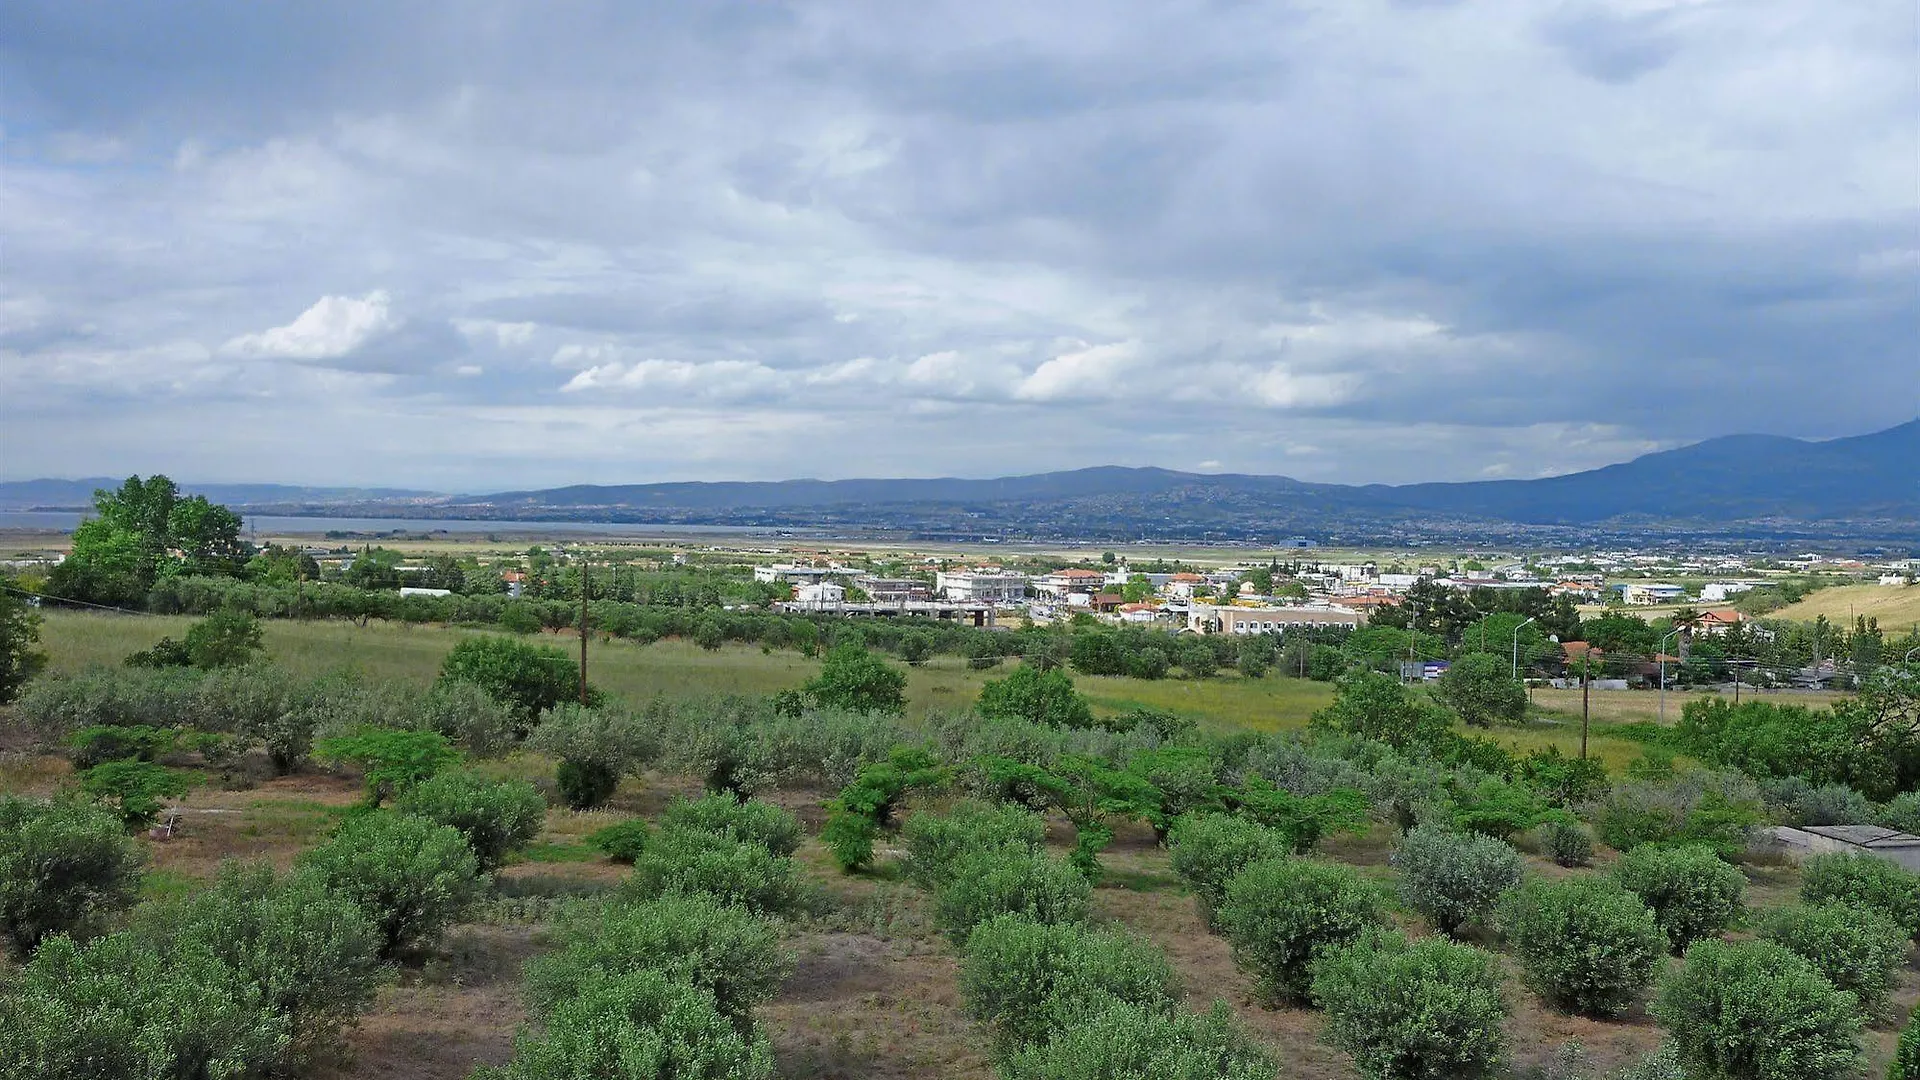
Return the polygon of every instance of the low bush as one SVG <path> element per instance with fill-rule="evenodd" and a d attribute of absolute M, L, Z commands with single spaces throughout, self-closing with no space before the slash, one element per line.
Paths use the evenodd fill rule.
<path fill-rule="evenodd" d="M 327 841 L 303 854 L 300 866 L 338 894 L 352 901 L 368 916 L 381 936 L 380 957 L 390 960 L 404 951 L 428 947 L 478 899 L 483 887 L 476 858 L 463 835 L 455 829 L 420 818 L 388 812 L 370 812 L 349 819 Z"/>
<path fill-rule="evenodd" d="M 146 725 L 163 728 L 187 726 L 194 718 L 194 698 L 203 675 L 197 672 L 178 670 L 145 671 L 96 669 L 69 676 L 46 676 L 29 681 L 11 708 L 17 721 L 47 741 L 63 741 L 78 731 L 93 727 L 128 727 Z"/>
<path fill-rule="evenodd" d="M 1349 866 L 1317 859 L 1285 858 L 1253 862 L 1229 882 L 1218 916 L 1239 967 L 1254 978 L 1256 994 L 1268 1004 L 1305 1002 L 1309 996 L 1313 964 L 1330 951 L 1348 944 L 1370 929 L 1384 924 L 1383 897 L 1379 888 Z"/>
<path fill-rule="evenodd" d="M 1910 1016 L 1898 1039 L 1895 1054 L 1887 1074 L 1887 1080 L 1920 1080 L 1920 1015 Z"/>
<path fill-rule="evenodd" d="M 142 828 L 153 823 L 162 809 L 164 799 L 184 795 L 191 787 L 195 777 L 185 772 L 144 761 L 127 759 L 104 762 L 78 775 L 82 792 L 108 804 L 128 828 Z"/>
<path fill-rule="evenodd" d="M 1771 942 L 1728 943 L 1703 939 L 1688 949 L 1684 966 L 1664 980 L 1651 1009 L 1671 1036 L 1688 1075 L 1736 1080 L 1841 1080 L 1858 1076 L 1863 1061 L 1858 1039 L 1861 1023 L 1855 996 L 1830 984 L 1807 960 Z"/>
<path fill-rule="evenodd" d="M 1235 1024 L 1223 1004 L 1199 1016 L 1179 1010 L 1169 1013 L 1122 1002 L 1090 1016 L 1046 1041 L 1014 1052 L 1000 1065 L 1001 1080 L 1274 1080 L 1275 1065 Z"/>
<path fill-rule="evenodd" d="M 634 819 L 604 827 L 585 836 L 585 842 L 601 851 L 613 862 L 631 864 L 645 851 L 652 836 L 652 830 L 644 820 Z"/>
<path fill-rule="evenodd" d="M 1759 925 L 1759 935 L 1805 958 L 1837 988 L 1855 993 L 1866 1016 L 1876 1016 L 1884 1008 L 1889 991 L 1897 984 L 1897 971 L 1905 964 L 1912 945 L 1907 932 L 1878 910 L 1833 903 L 1775 909 Z"/>
<path fill-rule="evenodd" d="M 555 951 L 528 963 L 524 990 L 535 1013 L 545 1015 L 582 994 L 596 981 L 655 970 L 710 993 L 722 1015 L 745 1027 L 753 1008 L 777 994 L 791 966 L 781 949 L 779 932 L 771 923 L 739 908 L 726 906 L 705 897 L 672 896 L 644 903 L 588 909 L 561 927 Z"/>
<path fill-rule="evenodd" d="M 415 785 L 458 763 L 459 755 L 445 737 L 436 732 L 377 728 L 363 728 L 352 733 L 321 740 L 314 746 L 318 756 L 331 763 L 349 763 L 357 766 L 363 773 L 368 805 L 378 806 Z"/>
<path fill-rule="evenodd" d="M 83 771 L 108 762 L 122 760 L 154 761 L 171 751 L 179 740 L 180 730 L 172 728 L 158 728 L 146 725 L 128 726 L 96 726 L 74 733 L 68 741 L 69 759 L 75 770 Z"/>
<path fill-rule="evenodd" d="M 936 919 L 955 944 L 964 945 L 976 925 L 1004 913 L 1019 913 L 1042 925 L 1084 921 L 1090 909 L 1092 887 L 1085 877 L 1065 863 L 1038 852 L 1004 849 L 966 854 L 954 863 L 952 879 L 936 894 Z"/>
<path fill-rule="evenodd" d="M 1587 866 L 1591 861 L 1595 845 L 1592 834 L 1585 825 L 1570 816 L 1557 815 L 1547 819 L 1539 829 L 1540 848 L 1546 856 L 1557 865 L 1569 868 Z"/>
<path fill-rule="evenodd" d="M 1485 951 L 1432 937 L 1412 943 L 1395 931 L 1376 931 L 1321 959 L 1312 982 L 1313 999 L 1327 1013 L 1326 1039 L 1351 1055 L 1360 1073 L 1371 1080 L 1422 1080 L 1433 1077 L 1466 1080 L 1494 1076 L 1503 1066 L 1508 1042 L 1504 1026 L 1509 1010 L 1498 960 Z"/>
<path fill-rule="evenodd" d="M 1179 994 L 1176 978 L 1164 954 L 1149 941 L 1123 931 L 1094 929 L 1078 923 L 1044 925 L 1018 914 L 1002 914 L 978 924 L 968 938 L 960 972 L 960 988 L 972 1018 L 992 1026 L 1005 1047 L 1041 1042 L 1119 1001 L 1164 1015 L 1175 1007 Z"/>
<path fill-rule="evenodd" d="M 1279 831 L 1236 816 L 1200 813 L 1180 816 L 1172 826 L 1168 838 L 1172 868 L 1194 892 L 1200 914 L 1210 928 L 1217 929 L 1217 911 L 1224 901 L 1228 882 L 1249 865 L 1263 860 L 1286 857 L 1292 849 L 1289 838 Z"/>
<path fill-rule="evenodd" d="M 1802 863 L 1802 902 L 1809 904 L 1836 902 L 1878 910 L 1892 919 L 1911 935 L 1920 936 L 1920 876 L 1888 860 L 1845 853 L 1830 853 L 1812 856 Z"/>
<path fill-rule="evenodd" d="M 1696 940 L 1715 935 L 1735 924 L 1744 911 L 1745 876 L 1705 846 L 1690 845 L 1677 847 L 1643 846 L 1625 854 L 1615 866 L 1615 878 L 1650 907 L 1676 955 Z"/>
<path fill-rule="evenodd" d="M 1729 859 L 1746 848 L 1750 830 L 1766 821 L 1763 799 L 1754 781 L 1738 773 L 1695 770 L 1658 778 L 1635 779 L 1618 783 L 1598 802 L 1595 821 L 1600 839 L 1612 848 L 1624 852 L 1645 843 L 1703 843 Z"/>
<path fill-rule="evenodd" d="M 613 794 L 621 778 L 659 756 L 661 747 L 653 728 L 628 712 L 610 707 L 590 709 L 571 702 L 555 706 L 528 739 L 530 746 L 558 758 L 557 781 L 564 799 L 574 810 L 591 809 L 603 805 Z"/>
<path fill-rule="evenodd" d="M 0 795 L 0 928 L 14 957 L 24 957 L 50 935 L 58 933 L 83 938 L 104 928 L 105 921 L 138 900 L 143 854 L 113 815 L 101 808 L 71 799 L 41 802 Z"/>
<path fill-rule="evenodd" d="M 396 802 L 397 811 L 457 829 L 466 839 L 482 873 L 491 873 L 513 852 L 523 849 L 538 835 L 545 821 L 545 802 L 533 785 L 519 781 L 493 781 L 465 769 L 438 773 L 408 789 Z"/>
<path fill-rule="evenodd" d="M 1521 884 L 1524 863 L 1518 851 L 1505 841 L 1478 834 L 1453 832 L 1436 826 L 1422 825 L 1409 832 L 1397 843 L 1391 860 L 1400 873 L 1400 895 L 1407 906 L 1427 919 L 1439 932 L 1452 936 L 1466 923 L 1486 920 L 1501 897 Z"/>
<path fill-rule="evenodd" d="M 1799 826 L 1855 825 L 1871 820 L 1875 810 L 1869 800 L 1858 791 L 1844 784 L 1812 784 L 1798 776 L 1761 781 L 1760 786 L 1767 804 L 1781 823 Z"/>
<path fill-rule="evenodd" d="M 1628 1009 L 1650 983 L 1668 944 L 1651 910 L 1638 897 L 1607 877 L 1581 876 L 1550 883 L 1535 879 L 1504 899 L 1498 911 L 1499 929 L 1513 948 L 1527 982 L 1543 998 L 1558 1008 L 1591 1016 L 1614 1016 Z"/>
<path fill-rule="evenodd" d="M 715 794 L 696 799 L 677 799 L 668 806 L 660 818 L 661 830 L 698 834 L 761 847 L 778 856 L 789 856 L 797 851 L 803 837 L 802 825 L 794 814 L 770 803 L 754 800 L 741 801 L 726 794 Z"/>
<path fill-rule="evenodd" d="M 758 844 L 742 843 L 704 833 L 664 829 L 634 862 L 632 874 L 622 889 L 622 895 L 637 901 L 673 896 L 704 896 L 763 915 L 790 915 L 805 909 L 809 900 L 793 861 Z"/>
<path fill-rule="evenodd" d="M 380 938 L 373 924 L 356 904 L 331 892 L 315 877 L 295 874 L 277 880 L 270 865 L 223 864 L 213 886 L 177 904 L 163 906 L 143 918 L 143 932 L 170 956 L 186 952 L 210 956 L 238 972 L 246 982 L 260 989 L 263 1006 L 288 1019 L 289 1058 L 297 1062 L 328 1046 L 332 1039 L 370 1006 L 386 971 L 379 959 Z"/>
<path fill-rule="evenodd" d="M 538 1033 L 524 1032 L 517 1038 L 513 1058 L 504 1066 L 479 1068 L 471 1080 L 552 1080 L 605 1077 L 675 1080 L 768 1080 L 773 1076 L 774 1060 L 764 1036 L 744 1033 L 720 1011 L 709 994 L 659 971 L 644 970 L 591 982 L 583 994 L 555 1004 Z"/>
<path fill-rule="evenodd" d="M 828 804 L 829 818 L 821 833 L 839 867 L 850 872 L 871 863 L 874 842 L 882 831 L 890 826 L 898 805 L 910 790 L 943 786 L 950 776 L 928 750 L 917 747 L 898 747 L 884 760 L 864 766 L 850 783 Z"/>
<path fill-rule="evenodd" d="M 1047 828 L 1043 818 L 1018 806 L 965 800 L 956 804 L 944 814 L 916 813 L 906 819 L 900 835 L 907 852 L 903 870 L 907 879 L 928 890 L 937 890 L 951 880 L 953 866 L 964 856 L 975 852 L 1009 850 L 1026 853 L 1039 852 Z"/>
<path fill-rule="evenodd" d="M 82 946 L 61 934 L 49 938 L 0 990 L 0 1080 L 42 1080 L 68 1078 L 196 1080 L 200 1078 L 261 1076 L 283 1061 L 290 1039 L 289 1019 L 266 1006 L 261 988 L 221 961 L 195 949 L 164 955 L 156 946 L 130 933 L 115 933 Z"/>

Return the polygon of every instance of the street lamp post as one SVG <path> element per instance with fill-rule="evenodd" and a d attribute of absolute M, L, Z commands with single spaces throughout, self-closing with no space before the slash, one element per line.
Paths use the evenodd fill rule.
<path fill-rule="evenodd" d="M 1517 643 L 1520 630 L 1537 620 L 1532 616 L 1516 627 L 1513 633 L 1512 664 L 1512 671 L 1511 678 L 1518 680 L 1517 661 Z"/>
<path fill-rule="evenodd" d="M 1664 725 L 1665 717 L 1666 675 L 1665 667 L 1666 657 L 1665 649 L 1667 642 L 1680 633 L 1681 629 L 1677 628 L 1661 639 L 1657 657 L 1660 685 L 1659 716 L 1660 722 Z"/>

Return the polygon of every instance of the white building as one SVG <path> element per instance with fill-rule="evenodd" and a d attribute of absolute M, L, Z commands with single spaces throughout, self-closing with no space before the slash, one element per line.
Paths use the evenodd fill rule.
<path fill-rule="evenodd" d="M 962 571 L 953 573 L 940 572 L 936 575 L 935 590 L 949 600 L 959 602 L 980 602 L 1000 604 L 1018 603 L 1026 597 L 1028 580 L 1024 575 L 999 571 Z"/>
<path fill-rule="evenodd" d="M 845 600 L 845 589 L 841 585 L 831 582 L 820 582 L 798 586 L 795 591 L 795 602 L 804 605 L 824 607 L 842 604 Z"/>
<path fill-rule="evenodd" d="M 843 571 L 790 564 L 771 564 L 754 566 L 754 578 L 756 582 L 773 583 L 782 581 L 803 582 L 818 582 L 829 576 Z"/>
<path fill-rule="evenodd" d="M 1701 587 L 1700 601 L 1707 603 L 1723 603 L 1733 596 L 1753 589 L 1757 583 L 1740 581 L 1709 582 Z"/>
<path fill-rule="evenodd" d="M 403 597 L 412 596 L 441 597 L 453 595 L 451 590 L 435 588 L 411 587 L 401 587 L 398 594 Z"/>
<path fill-rule="evenodd" d="M 1295 628 L 1323 626 L 1359 627 L 1365 619 L 1357 612 L 1339 607 L 1243 607 L 1194 603 L 1188 613 L 1187 629 L 1199 633 L 1252 634 L 1279 632 Z"/>

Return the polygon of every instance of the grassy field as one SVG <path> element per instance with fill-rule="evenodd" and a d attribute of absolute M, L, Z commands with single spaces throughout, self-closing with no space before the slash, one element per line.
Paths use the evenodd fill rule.
<path fill-rule="evenodd" d="M 1846 623 L 1854 616 L 1876 617 L 1883 630 L 1893 634 L 1903 634 L 1920 626 L 1920 586 L 1887 586 L 1863 584 L 1831 587 L 1815 591 L 1799 602 L 1772 613 L 1767 617 L 1809 621 L 1825 616 L 1833 623 Z"/>
<path fill-rule="evenodd" d="M 818 663 L 796 652 L 730 645 L 710 652 L 676 639 L 649 644 L 596 640 L 590 645 L 589 672 L 595 683 L 628 700 L 677 699 L 720 693 L 764 694 L 801 685 L 818 670 Z M 1141 706 L 1191 717 L 1210 729 L 1273 731 L 1299 728 L 1334 696 L 1331 684 L 1270 675 L 1253 681 L 1227 671 L 1203 682 L 1078 676 L 1075 683 L 1100 715 L 1111 715 Z M 376 678 L 431 682 L 448 650 L 470 631 L 433 626 L 277 621 L 263 623 L 268 651 L 276 662 L 297 674 L 314 675 L 345 669 Z M 127 654 L 149 647 L 163 636 L 180 637 L 192 620 L 184 617 L 104 615 L 48 612 L 42 637 L 55 671 L 77 671 L 93 665 L 117 665 Z M 909 716 L 970 707 L 984 683 L 1009 669 L 974 671 L 957 658 L 941 657 L 908 671 Z M 1579 692 L 1535 690 L 1537 723 L 1527 729 L 1499 729 L 1487 734 L 1522 752 L 1555 744 L 1570 755 L 1579 752 Z M 1597 725 L 1655 719 L 1658 696 L 1642 691 L 1595 692 L 1592 712 Z M 1641 754 L 1640 745 L 1597 731 L 1590 741 L 1590 752 L 1616 769 Z M 536 639 L 573 652 L 578 638 L 542 634 Z M 1669 720 L 1678 718 L 1682 696 L 1670 694 Z"/>
<path fill-rule="evenodd" d="M 835 869 L 817 835 L 830 791 L 795 788 L 765 794 L 801 817 L 809 834 L 797 857 L 820 898 L 817 912 L 782 927 L 796 968 L 780 994 L 756 1014 L 772 1041 L 781 1080 L 993 1080 L 992 1041 L 962 1008 L 955 953 L 936 928 L 930 898 L 900 880 L 897 850 L 885 849 L 872 872 L 848 876 Z M 318 1080 L 463 1080 L 476 1065 L 504 1062 L 524 1013 L 520 981 L 523 964 L 547 946 L 542 930 L 561 898 L 606 892 L 628 873 L 583 843 L 585 834 L 625 817 L 655 818 L 671 798 L 698 791 L 692 778 L 652 773 L 624 780 L 608 809 L 580 813 L 552 807 L 536 842 L 503 870 L 491 897 L 422 964 L 405 968 L 380 993 L 373 1010 L 308 1074 Z M 1145 936 L 1165 951 L 1194 1010 L 1218 998 L 1279 1061 L 1287 1080 L 1355 1080 L 1353 1064 L 1322 1039 L 1324 1017 L 1314 1009 L 1262 1008 L 1223 938 L 1207 932 L 1191 896 L 1146 827 L 1130 822 L 1119 828 L 1093 899 L 1095 919 Z M 180 833 L 165 843 L 142 841 L 151 864 L 144 891 L 151 900 L 191 894 L 229 857 L 263 859 L 283 868 L 323 837 L 361 797 L 357 778 L 315 768 L 236 791 L 205 783 L 184 798 Z M 809 678 L 818 664 L 795 653 L 732 647 L 708 653 L 680 641 L 641 646 L 616 642 L 592 646 L 595 679 L 625 697 L 778 690 Z M 1228 673 L 1202 682 L 1079 678 L 1080 689 L 1104 712 L 1144 705 L 1195 716 L 1218 728 L 1291 729 L 1331 698 L 1331 686 L 1274 676 L 1254 681 Z M 424 684 L 463 631 L 443 628 L 275 621 L 264 626 L 274 659 L 297 672 L 318 673 L 343 667 Z M 1616 1069 L 1657 1045 L 1662 1034 L 1641 1007 L 1616 1021 L 1589 1020 L 1554 1012 L 1524 990 L 1510 958 L 1503 955 L 1514 1012 L 1509 1023 L 1516 1076 L 1542 1075 L 1559 1046 L 1577 1038 L 1595 1066 Z M 189 619 L 48 614 L 44 641 L 57 672 L 113 663 L 167 634 L 179 637 Z M 1535 691 L 1536 724 L 1490 733 L 1510 746 L 1577 748 L 1579 695 L 1573 691 Z M 1595 753 L 1617 769 L 1641 748 L 1602 729 L 1656 716 L 1656 694 L 1617 691 L 1594 694 Z M 990 676 L 947 660 L 911 670 L 912 710 L 965 707 Z M 0 791 L 45 795 L 71 780 L 66 758 L 41 749 L 0 752 Z M 1357 833 L 1331 836 L 1320 850 L 1381 883 L 1391 883 L 1392 826 L 1376 823 Z M 1791 903 L 1799 878 L 1792 866 L 1744 864 L 1748 900 L 1757 908 Z M 478 766 L 488 775 L 531 780 L 552 791 L 552 761 L 524 751 Z M 1863 1039 L 1876 1076 L 1890 1056 L 1898 1025 L 1882 1020 Z M 1901 1016 L 1920 996 L 1920 972 L 1901 969 L 1892 1007 Z M 1528 870 L 1544 877 L 1605 873 L 1608 855 L 1592 870 L 1566 871 L 1529 851 Z M 1057 855 L 1074 840 L 1070 825 L 1056 818 L 1047 841 Z M 1395 922 L 1417 932 L 1418 918 L 1396 909 Z M 1473 942 L 1498 949 L 1498 938 L 1477 930 Z"/>

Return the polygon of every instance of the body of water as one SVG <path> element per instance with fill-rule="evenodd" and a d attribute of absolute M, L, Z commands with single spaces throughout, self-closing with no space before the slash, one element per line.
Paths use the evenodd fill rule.
<path fill-rule="evenodd" d="M 598 536 L 813 535 L 817 530 L 740 526 L 559 521 L 549 522 L 531 521 L 244 515 L 245 530 L 267 535 L 315 535 L 330 532 L 380 534 L 398 531 L 406 533 L 439 533 L 467 537 L 494 534 L 586 534 Z M 0 529 L 70 532 L 88 515 L 67 511 L 0 511 Z"/>

